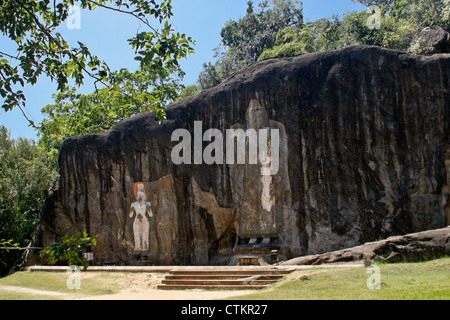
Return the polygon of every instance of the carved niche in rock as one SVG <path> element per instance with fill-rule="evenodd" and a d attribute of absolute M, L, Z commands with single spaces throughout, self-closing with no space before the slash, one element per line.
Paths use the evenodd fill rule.
<path fill-rule="evenodd" d="M 289 177 L 288 160 L 288 139 L 284 125 L 279 122 L 269 119 L 266 110 L 257 99 L 252 99 L 245 115 L 245 123 L 237 123 L 232 127 L 242 129 L 246 132 L 252 129 L 257 132 L 258 142 L 267 141 L 266 149 L 260 143 L 258 161 L 257 165 L 239 164 L 230 166 L 231 184 L 234 205 L 236 209 L 235 228 L 237 236 L 234 252 L 238 254 L 254 253 L 269 254 L 273 249 L 285 254 L 298 254 L 299 249 L 299 236 L 297 216 L 293 210 Z M 250 148 L 246 140 L 246 157 L 249 157 Z M 261 132 L 270 132 L 271 138 L 261 136 Z M 264 154 L 261 158 L 261 153 L 267 153 L 267 157 L 264 162 Z M 270 144 L 277 143 L 275 148 Z M 265 131 L 260 129 L 269 129 Z"/>
<path fill-rule="evenodd" d="M 171 174 L 156 181 L 144 183 L 140 182 L 134 184 L 132 189 L 136 190 L 136 200 L 130 204 L 129 218 L 133 221 L 132 227 L 133 231 L 128 233 L 133 237 L 128 236 L 126 244 L 127 250 L 134 259 L 139 260 L 144 263 L 173 264 L 174 259 L 176 259 L 177 241 L 176 237 L 178 228 L 178 214 L 176 206 L 177 201 L 173 186 L 173 180 Z"/>

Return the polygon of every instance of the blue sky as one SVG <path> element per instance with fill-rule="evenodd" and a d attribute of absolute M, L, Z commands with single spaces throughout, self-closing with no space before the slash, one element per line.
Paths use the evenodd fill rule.
<path fill-rule="evenodd" d="M 183 83 L 188 85 L 196 82 L 203 63 L 212 60 L 214 55 L 213 49 L 217 47 L 220 42 L 220 31 L 226 22 L 231 19 L 235 20 L 244 15 L 247 7 L 247 0 L 173 0 L 174 17 L 171 22 L 178 31 L 186 34 L 196 40 L 195 54 L 182 61 L 183 70 L 187 73 Z M 73 45 L 80 41 L 86 44 L 92 52 L 108 63 L 112 70 L 127 68 L 135 71 L 139 64 L 134 60 L 134 52 L 128 44 L 127 39 L 131 38 L 139 27 L 139 23 L 131 17 L 100 9 L 93 12 L 81 12 L 81 18 L 80 29 L 69 30 L 65 24 L 58 31 Z M 364 7 L 349 0 L 303 0 L 304 15 L 306 20 L 313 21 L 320 18 L 328 18 L 334 14 L 341 15 L 347 11 L 362 11 Z M 23 90 L 27 98 L 27 112 L 30 118 L 38 124 L 43 118 L 41 111 L 42 107 L 53 102 L 52 96 L 56 91 L 56 85 L 44 77 L 41 77 L 35 86 L 27 85 Z M 37 132 L 30 127 L 20 111 L 17 107 L 14 111 L 5 113 L 1 108 L 0 113 L 0 125 L 5 125 L 10 129 L 12 138 L 23 137 L 37 139 Z M 15 48 L 9 40 L 0 35 L 0 45 L 1 51 L 13 54 Z M 94 86 L 86 80 L 86 85 L 78 90 L 87 93 L 93 92 Z M 256 4 L 261 0 L 255 0 Z"/>

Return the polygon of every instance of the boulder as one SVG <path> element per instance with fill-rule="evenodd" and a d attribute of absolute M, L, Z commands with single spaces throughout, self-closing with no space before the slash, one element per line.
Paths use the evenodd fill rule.
<path fill-rule="evenodd" d="M 355 247 L 317 255 L 312 255 L 295 258 L 278 264 L 281 265 L 315 265 L 335 263 L 382 261 L 391 263 L 398 262 L 417 262 L 430 260 L 450 255 L 450 226 L 442 229 L 432 230 L 400 236 L 395 236 L 379 241 L 367 243 L 363 245 Z"/>
<path fill-rule="evenodd" d="M 450 181 L 449 113 L 450 107 L 450 55 L 418 56 L 371 46 L 353 46 L 339 51 L 316 53 L 298 57 L 263 60 L 235 74 L 223 83 L 194 97 L 175 103 L 167 108 L 167 120 L 160 124 L 155 113 L 143 113 L 126 120 L 104 133 L 70 138 L 65 141 L 60 152 L 60 187 L 48 201 L 42 218 L 38 245 L 46 246 L 64 235 L 84 231 L 99 235 L 97 246 L 93 247 L 94 264 L 137 265 L 224 265 L 236 260 L 232 256 L 257 255 L 291 258 L 343 249 L 390 236 L 441 228 L 448 224 L 450 210 L 448 185 Z M 252 163 L 251 137 L 266 156 Z M 227 150 L 227 132 L 245 136 L 230 139 L 235 145 Z M 244 147 L 243 161 L 238 161 L 239 140 Z"/>
<path fill-rule="evenodd" d="M 419 43 L 420 45 L 419 53 L 424 54 L 450 53 L 450 35 L 449 28 L 445 29 L 439 26 L 434 26 L 432 27 L 426 27 L 416 36 L 415 43 Z"/>

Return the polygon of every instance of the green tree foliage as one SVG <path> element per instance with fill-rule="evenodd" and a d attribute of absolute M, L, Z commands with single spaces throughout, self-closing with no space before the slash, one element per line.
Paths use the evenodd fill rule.
<path fill-rule="evenodd" d="M 173 30 L 169 20 L 172 16 L 171 0 L 20 0 L 0 0 L 0 29 L 4 37 L 8 38 L 16 45 L 15 52 L 5 52 L 0 47 L 0 95 L 4 100 L 1 108 L 8 111 L 16 107 L 23 109 L 26 98 L 20 87 L 28 84 L 35 85 L 40 76 L 44 75 L 58 83 L 58 93 L 54 95 L 55 103 L 44 107 L 42 111 L 47 117 L 43 120 L 39 129 L 39 146 L 33 141 L 25 139 L 11 140 L 6 127 L 0 127 L 0 238 L 3 245 L 16 241 L 22 247 L 28 245 L 35 230 L 46 199 L 51 192 L 57 177 L 57 158 L 63 140 L 68 137 L 105 131 L 123 119 L 148 110 L 156 111 L 162 121 L 165 116 L 165 106 L 176 99 L 183 88 L 179 80 L 184 76 L 178 61 L 193 52 L 193 40 Z M 76 46 L 70 45 L 57 30 L 67 19 L 71 5 L 79 5 L 85 12 L 100 9 L 109 10 L 134 17 L 140 24 L 135 36 L 127 41 L 136 53 L 135 59 L 140 62 L 140 69 L 135 72 L 124 70 L 112 72 L 107 65 L 91 52 L 85 44 L 78 42 Z M 17 250 L 7 252 L 3 249 L 0 253 L 0 273 L 4 274 L 14 263 L 22 252 Z M 79 94 L 75 88 L 83 85 L 86 76 L 95 80 L 96 91 L 91 94 Z M 75 87 L 68 86 L 70 78 L 75 83 Z"/>
<path fill-rule="evenodd" d="M 315 40 L 314 29 L 309 26 L 305 26 L 304 28 L 288 27 L 279 31 L 276 36 L 276 41 L 274 47 L 266 50 L 260 55 L 259 60 L 272 57 L 287 57 L 300 55 L 316 51 L 316 45 Z"/>
<path fill-rule="evenodd" d="M 379 29 L 368 26 L 368 19 L 373 13 L 366 11 L 345 13 L 342 18 L 334 16 L 328 19 L 321 19 L 303 24 L 302 2 L 298 1 L 283 0 L 275 1 L 263 1 L 256 10 L 252 1 L 248 1 L 248 6 L 245 16 L 235 21 L 231 20 L 227 22 L 221 32 L 222 41 L 220 46 L 216 49 L 215 62 L 205 63 L 198 79 L 197 86 L 202 90 L 216 86 L 232 74 L 258 60 L 274 57 L 288 57 L 323 51 L 338 50 L 350 45 L 375 45 L 393 49 L 421 52 L 420 39 L 417 39 L 417 33 L 427 26 L 437 25 L 445 27 L 450 25 L 450 0 L 352 0 L 368 7 L 375 5 L 380 8 L 381 16 L 381 24 Z"/>
<path fill-rule="evenodd" d="M 75 46 L 70 45 L 57 30 L 68 18 L 70 7 L 75 4 L 86 10 L 104 9 L 132 16 L 139 22 L 140 26 L 135 36 L 129 39 L 129 43 L 136 53 L 136 60 L 140 61 L 142 67 L 156 72 L 165 69 L 172 69 L 178 66 L 178 61 L 193 52 L 193 41 L 185 35 L 174 31 L 169 21 L 172 16 L 172 0 L 162 0 L 158 2 L 154 0 L 39 0 L 0 0 L 0 29 L 3 35 L 13 41 L 16 45 L 16 52 L 3 52 L 0 48 L 0 95 L 5 99 L 2 108 L 7 111 L 17 107 L 21 108 L 25 106 L 26 97 L 20 87 L 24 87 L 26 83 L 34 85 L 42 73 L 58 83 L 58 91 L 63 92 L 69 83 L 69 79 L 73 79 L 78 87 L 82 85 L 86 76 L 94 79 L 96 85 L 100 83 L 109 88 L 114 90 L 109 81 L 112 77 L 108 65 L 92 53 L 86 45 L 80 42 Z M 160 28 L 152 26 L 157 24 Z M 130 94 L 130 99 L 135 98 Z"/>
<path fill-rule="evenodd" d="M 102 132 L 108 130 L 122 120 L 131 117 L 135 114 L 150 110 L 156 110 L 161 113 L 166 105 L 176 100 L 180 91 L 185 87 L 179 83 L 184 73 L 178 68 L 167 69 L 163 68 L 155 71 L 145 70 L 140 70 L 133 72 L 123 69 L 117 72 L 113 72 L 109 81 L 117 90 L 112 91 L 107 87 L 90 94 L 79 94 L 74 86 L 54 95 L 55 103 L 44 107 L 41 112 L 47 117 L 40 123 L 39 135 L 40 137 L 39 144 L 50 153 L 50 158 L 56 163 L 60 147 L 65 139 L 69 137 Z M 159 118 L 164 119 L 164 114 L 160 114 Z"/>
<path fill-rule="evenodd" d="M 415 25 L 419 30 L 425 27 L 435 25 L 446 26 L 450 24 L 448 18 L 449 4 L 450 0 L 353 0 L 354 2 L 358 2 L 368 7 L 372 5 L 376 5 L 381 8 L 383 15 L 393 17 L 399 20 L 406 20 Z"/>
<path fill-rule="evenodd" d="M 40 251 L 41 257 L 46 258 L 49 264 L 54 265 L 58 263 L 66 263 L 70 266 L 83 266 L 85 272 L 89 266 L 89 261 L 82 255 L 88 250 L 97 243 L 96 239 L 98 235 L 91 236 L 86 232 L 80 232 L 73 236 L 67 235 L 62 237 L 61 241 L 54 243 Z"/>
<path fill-rule="evenodd" d="M 435 25 L 446 26 L 450 24 L 450 11 L 449 6 L 450 0 L 367 0 L 357 0 L 365 6 L 377 5 L 381 11 L 381 20 L 380 28 L 371 28 L 366 24 L 370 15 L 367 11 L 347 13 L 341 19 L 335 16 L 330 19 L 322 19 L 310 22 L 300 27 L 288 27 L 277 32 L 275 46 L 264 51 L 258 59 L 273 57 L 284 57 L 300 55 L 308 53 L 341 49 L 350 45 L 375 45 L 398 50 L 412 50 L 415 35 L 425 27 Z"/>
<path fill-rule="evenodd" d="M 203 69 L 198 78 L 198 84 L 202 90 L 214 87 L 221 83 L 227 76 L 233 73 L 234 68 L 233 68 L 231 59 L 225 57 L 221 57 L 219 60 L 214 63 L 209 62 L 203 64 Z"/>
<path fill-rule="evenodd" d="M 8 251 L 12 248 L 19 248 L 20 244 L 18 243 L 14 243 L 12 239 L 7 240 L 3 239 L 1 239 L 0 242 L 0 247 L 4 247 L 2 249 L 6 250 L 6 252 L 10 252 Z"/>
<path fill-rule="evenodd" d="M 20 246 L 26 246 L 30 243 L 34 233 L 46 199 L 52 191 L 52 183 L 56 176 L 56 172 L 52 167 L 45 151 L 36 145 L 34 141 L 21 138 L 12 140 L 8 131 L 5 126 L 0 126 L 0 239 L 12 240 Z M 4 274 L 14 263 L 21 254 L 17 251 L 6 252 L 0 249 L 0 274 Z"/>
<path fill-rule="evenodd" d="M 273 46 L 275 41 L 275 36 L 278 31 L 286 27 L 293 26 L 300 27 L 303 23 L 302 5 L 299 1 L 289 0 L 272 0 L 270 6 L 268 1 L 262 2 L 257 11 L 254 10 L 252 1 L 248 2 L 247 14 L 242 18 L 237 21 L 230 20 L 221 31 L 222 43 L 229 48 L 227 55 L 240 62 L 245 65 L 255 62 L 264 50 Z"/>
<path fill-rule="evenodd" d="M 297 0 L 273 0 L 262 2 L 256 10 L 252 1 L 248 1 L 246 15 L 237 21 L 231 20 L 227 22 L 221 32 L 221 36 L 222 40 L 221 45 L 216 51 L 216 57 L 217 61 L 214 63 L 205 63 L 203 66 L 204 70 L 200 74 L 198 82 L 201 89 L 206 89 L 214 86 L 220 83 L 227 77 L 240 69 L 257 61 L 263 51 L 274 46 L 277 32 L 287 27 L 300 27 L 303 23 L 303 11 L 301 2 Z"/>
<path fill-rule="evenodd" d="M 183 100 L 183 99 L 194 96 L 201 92 L 201 88 L 198 85 L 194 84 L 192 85 L 190 85 L 184 88 L 177 99 L 177 101 Z"/>

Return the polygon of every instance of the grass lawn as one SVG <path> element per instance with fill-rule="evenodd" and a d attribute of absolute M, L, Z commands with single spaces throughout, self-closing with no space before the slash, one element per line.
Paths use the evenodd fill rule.
<path fill-rule="evenodd" d="M 148 287 L 155 282 L 152 278 L 163 276 L 156 274 L 93 272 L 81 273 L 80 290 L 68 289 L 67 282 L 71 275 L 64 272 L 17 272 L 9 276 L 0 279 L 0 300 L 12 300 L 16 299 L 23 300 L 43 299 L 47 300 L 60 299 L 76 299 L 93 296 L 106 295 L 118 293 L 121 289 L 132 288 L 135 286 Z M 50 291 L 51 295 L 44 294 L 39 294 L 39 290 Z M 31 289 L 29 293 L 23 293 L 24 290 Z M 20 289 L 14 292 L 14 288 Z"/>
<path fill-rule="evenodd" d="M 250 295 L 242 296 L 235 298 L 246 300 L 292 300 L 375 300 L 450 300 L 450 258 L 447 257 L 431 261 L 418 263 L 374 264 L 381 270 L 381 284 L 380 289 L 369 289 L 366 282 L 373 274 L 368 274 L 366 268 L 338 269 L 316 269 L 309 271 L 298 271 L 287 276 L 284 282 L 275 284 L 268 288 Z"/>
<path fill-rule="evenodd" d="M 432 261 L 417 263 L 375 264 L 380 270 L 381 289 L 368 289 L 367 283 L 372 274 L 367 273 L 367 269 L 363 268 L 330 269 L 322 268 L 298 271 L 290 274 L 277 283 L 248 295 L 232 297 L 232 300 L 326 300 L 334 299 L 341 300 L 406 300 L 417 299 L 450 300 L 450 256 Z M 156 289 L 156 285 L 162 280 L 165 274 L 91 272 L 81 273 L 81 290 L 70 290 L 67 286 L 67 281 L 71 274 L 63 272 L 17 272 L 9 276 L 0 279 L 0 300 L 29 299 L 75 299 L 119 293 L 122 289 L 131 292 L 137 290 Z"/>

